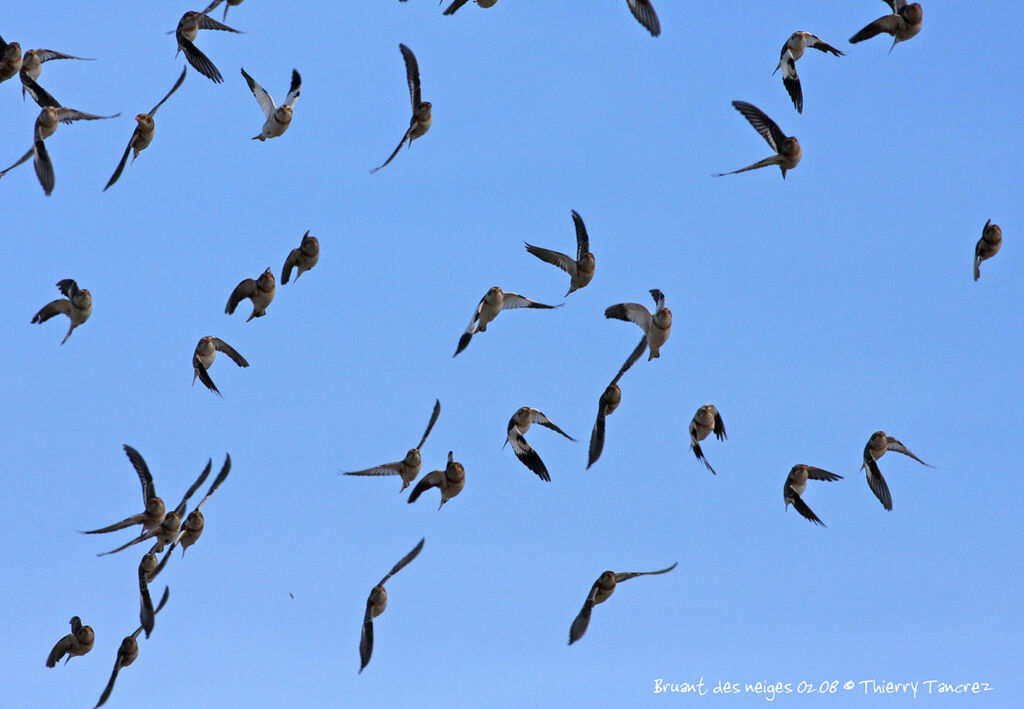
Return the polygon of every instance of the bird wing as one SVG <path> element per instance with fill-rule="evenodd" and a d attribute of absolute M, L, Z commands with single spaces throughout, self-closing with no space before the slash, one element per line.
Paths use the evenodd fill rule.
<path fill-rule="evenodd" d="M 778 153 L 787 136 L 779 128 L 775 122 L 762 111 L 748 102 L 742 101 L 733 101 L 732 105 L 739 111 L 774 150 Z"/>
<path fill-rule="evenodd" d="M 537 410 L 533 410 L 531 414 L 531 419 L 533 423 L 536 423 L 552 430 L 562 435 L 572 441 L 576 440 L 563 431 L 541 412 Z"/>
<path fill-rule="evenodd" d="M 361 631 L 361 635 L 359 647 L 360 655 L 360 673 L 366 667 L 372 656 L 373 644 L 373 640 L 372 603 L 368 597 Z"/>
<path fill-rule="evenodd" d="M 616 583 L 638 576 L 647 575 L 656 575 L 668 573 L 678 565 L 678 561 L 667 568 L 656 571 L 648 572 L 626 572 L 616 573 L 615 576 Z"/>
<path fill-rule="evenodd" d="M 371 169 L 371 173 L 378 171 L 390 163 L 399 152 L 409 136 L 411 130 L 411 126 L 403 136 L 399 143 L 384 163 L 375 168 Z"/>
<path fill-rule="evenodd" d="M 725 440 L 727 437 L 723 420 L 720 413 L 718 411 L 715 407 L 714 424 L 713 432 L 718 440 Z"/>
<path fill-rule="evenodd" d="M 915 455 L 905 446 L 899 441 L 891 437 L 887 437 L 887 450 L 892 451 L 899 452 L 912 458 L 923 465 L 930 467 L 935 467 L 926 463 Z"/>
<path fill-rule="evenodd" d="M 181 86 L 186 76 L 187 71 L 187 67 L 183 67 L 182 73 L 172 88 L 153 108 L 148 114 L 151 118 L 160 106 L 169 99 L 172 94 Z"/>
<path fill-rule="evenodd" d="M 584 223 L 582 218 L 575 210 L 571 210 L 572 217 L 574 222 L 576 232 L 577 244 L 577 260 L 582 259 L 584 255 L 590 252 L 589 247 L 589 237 Z"/>
<path fill-rule="evenodd" d="M 454 0 L 443 13 L 443 15 L 452 15 L 460 8 L 468 2 L 468 0 Z"/>
<path fill-rule="evenodd" d="M 88 113 L 65 107 L 59 107 L 57 110 L 57 117 L 59 121 L 67 124 L 79 120 L 90 120 L 109 119 L 121 116 L 120 112 L 109 116 L 102 116 Z"/>
<path fill-rule="evenodd" d="M 58 314 L 70 315 L 72 307 L 71 301 L 65 298 L 52 301 L 39 310 L 32 318 L 32 323 L 40 323 L 44 322 Z"/>
<path fill-rule="evenodd" d="M 141 484 L 144 505 L 148 503 L 152 498 L 156 497 L 155 488 L 152 476 L 145 461 L 139 452 L 131 446 L 125 444 L 123 448 L 129 460 L 136 471 Z"/>
<path fill-rule="evenodd" d="M 417 451 L 423 446 L 433 427 L 438 419 L 440 412 L 440 404 L 439 400 L 435 400 L 435 404 L 432 412 L 431 417 L 420 441 L 416 448 Z"/>
<path fill-rule="evenodd" d="M 276 110 L 275 104 L 272 98 L 259 83 L 258 83 L 241 67 L 241 73 L 245 79 L 250 90 L 252 92 L 265 115 L 266 120 L 270 118 Z"/>
<path fill-rule="evenodd" d="M 645 334 L 623 364 L 610 384 L 616 384 L 619 380 L 643 354 L 647 346 L 647 338 Z"/>
<path fill-rule="evenodd" d="M 55 181 L 55 175 L 51 159 L 46 148 L 43 140 L 37 139 L 34 144 L 33 152 L 34 160 L 34 168 L 40 183 L 44 190 L 45 194 L 50 195 L 54 189 Z"/>
<path fill-rule="evenodd" d="M 212 469 L 212 460 L 209 460 L 204 469 L 194 483 L 189 487 L 181 501 L 175 510 L 180 517 L 184 516 L 185 511 L 188 500 L 193 496 L 196 491 L 205 481 Z"/>
<path fill-rule="evenodd" d="M 383 586 L 390 578 L 396 574 L 418 556 L 423 547 L 425 542 L 425 538 L 421 538 L 420 542 L 407 554 L 398 562 L 394 566 L 380 582 L 378 585 Z"/>
<path fill-rule="evenodd" d="M 868 484 L 872 491 L 883 505 L 886 510 L 892 510 L 891 493 L 877 463 L 870 453 L 870 447 L 866 445 L 864 453 L 864 464 L 862 467 L 866 468 L 866 476 Z"/>
<path fill-rule="evenodd" d="M 297 70 L 293 69 L 290 87 L 284 103 L 281 105 L 289 106 L 293 106 L 296 102 L 300 94 L 301 88 L 301 76 Z"/>
<path fill-rule="evenodd" d="M 405 62 L 407 75 L 407 80 L 413 113 L 414 113 L 421 102 L 421 93 L 418 63 L 414 54 L 406 45 L 400 43 L 399 47 Z"/>
<path fill-rule="evenodd" d="M 650 328 L 652 320 L 652 316 L 649 310 L 643 305 L 636 303 L 621 303 L 606 308 L 605 313 L 605 318 L 612 318 L 632 322 L 640 327 L 646 333 Z"/>
<path fill-rule="evenodd" d="M 219 338 L 213 337 L 212 340 L 216 350 L 222 352 L 232 359 L 235 364 L 240 367 L 248 367 L 249 363 L 236 350 Z"/>
<path fill-rule="evenodd" d="M 228 31 L 234 33 L 243 33 L 238 30 L 230 27 L 209 17 L 205 14 L 201 14 L 196 18 L 198 29 Z"/>
<path fill-rule="evenodd" d="M 364 470 L 342 473 L 345 475 L 370 476 L 382 476 L 399 474 L 403 461 L 389 463 L 376 466 Z"/>
<path fill-rule="evenodd" d="M 211 378 L 206 367 L 202 362 L 198 355 L 194 354 L 192 362 L 194 369 L 195 375 L 199 377 L 200 381 L 211 391 L 220 396 L 223 396 Z"/>
<path fill-rule="evenodd" d="M 23 90 L 28 92 L 41 109 L 48 106 L 58 108 L 62 105 L 27 74 L 23 68 L 20 73 Z"/>
<path fill-rule="evenodd" d="M 539 247 L 526 243 L 525 246 L 528 252 L 545 262 L 554 265 L 574 277 L 577 272 L 577 266 L 576 261 L 569 256 L 563 253 Z"/>
<path fill-rule="evenodd" d="M 806 465 L 807 475 L 809 479 L 824 481 L 833 481 L 842 479 L 842 476 L 826 471 L 822 469 Z"/>
<path fill-rule="evenodd" d="M 226 458 L 221 470 L 220 471 L 206 494 L 194 509 L 199 510 L 203 505 L 212 495 L 226 479 L 231 469 L 231 459 L 229 454 L 226 454 Z"/>
<path fill-rule="evenodd" d="M 597 581 L 592 586 L 592 587 L 579 613 L 571 624 L 569 639 L 569 645 L 580 639 L 584 634 L 589 624 L 590 619 L 596 596 L 600 587 Z"/>
<path fill-rule="evenodd" d="M 806 46 L 814 48 L 825 53 L 830 53 L 836 56 L 840 56 L 844 55 L 844 52 L 840 51 L 812 34 L 808 34 L 806 38 Z"/>
<path fill-rule="evenodd" d="M 792 503 L 794 507 L 803 517 L 816 524 L 825 527 L 824 523 L 822 522 L 802 499 L 796 491 L 789 487 L 788 490 L 787 499 Z"/>
<path fill-rule="evenodd" d="M 542 480 L 550 482 L 550 477 L 545 465 L 537 453 L 526 440 L 518 428 L 512 425 L 508 433 L 508 439 L 517 458 L 529 469 L 539 476 Z"/>
<path fill-rule="evenodd" d="M 412 503 L 425 491 L 433 487 L 443 488 L 446 483 L 445 475 L 444 471 L 439 470 L 435 470 L 423 477 L 414 488 L 408 499 L 408 503 Z"/>
<path fill-rule="evenodd" d="M 899 28 L 902 18 L 897 14 L 890 14 L 877 19 L 866 26 L 849 39 L 849 43 L 857 43 L 864 40 L 869 39 L 881 33 L 885 33 L 894 35 Z"/>
<path fill-rule="evenodd" d="M 54 667 L 59 660 L 64 656 L 73 645 L 73 635 L 69 634 L 61 638 L 52 649 L 47 658 L 46 663 L 46 667 Z"/>
<path fill-rule="evenodd" d="M 547 305 L 530 299 L 513 292 L 505 291 L 501 310 L 522 308 L 524 307 L 538 309 L 552 309 L 558 306 Z"/>
<path fill-rule="evenodd" d="M 135 136 L 138 132 L 137 128 L 133 133 L 133 134 L 113 174 L 104 188 L 104 192 L 117 181 L 121 175 L 126 165 L 132 146 Z"/>
<path fill-rule="evenodd" d="M 660 23 L 650 0 L 627 0 L 630 9 L 633 15 L 651 34 L 656 37 L 660 35 Z"/>
<path fill-rule="evenodd" d="M 223 78 L 218 69 L 209 58 L 178 30 L 176 30 L 176 37 L 179 47 L 184 53 L 187 61 L 200 73 L 208 78 L 215 83 L 223 83 Z"/>
<path fill-rule="evenodd" d="M 245 299 L 251 298 L 257 293 L 257 284 L 255 279 L 250 278 L 246 278 L 237 285 L 230 295 L 225 310 L 226 314 L 233 314 L 238 304 Z"/>

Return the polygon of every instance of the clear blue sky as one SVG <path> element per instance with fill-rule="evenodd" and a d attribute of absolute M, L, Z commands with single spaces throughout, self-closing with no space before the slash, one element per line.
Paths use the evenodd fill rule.
<path fill-rule="evenodd" d="M 655 40 L 632 18 L 624 0 L 502 0 L 486 11 L 471 3 L 449 18 L 433 0 L 282 4 L 248 0 L 227 15 L 241 35 L 203 31 L 196 42 L 226 77 L 220 86 L 194 73 L 157 114 L 155 141 L 106 193 L 102 192 L 136 123 L 173 84 L 184 62 L 169 31 L 189 6 L 59 1 L 5 8 L 3 39 L 97 59 L 46 63 L 39 83 L 68 107 L 121 118 L 62 126 L 48 142 L 57 190 L 45 198 L 29 163 L 0 179 L 5 259 L 3 448 L 6 509 L 0 520 L 5 651 L 0 662 L 2 707 L 93 706 L 106 683 L 120 639 L 138 626 L 137 549 L 98 559 L 130 534 L 78 535 L 141 510 L 138 482 L 120 446 L 134 445 L 147 459 L 158 491 L 172 506 L 209 459 L 234 458 L 232 475 L 207 505 L 204 538 L 162 573 L 172 595 L 135 664 L 122 671 L 108 706 L 371 706 L 764 705 L 764 698 L 655 696 L 655 682 L 790 682 L 784 706 L 909 706 L 908 697 L 865 697 L 861 684 L 827 701 L 795 694 L 799 681 L 989 682 L 995 690 L 956 706 L 1010 706 L 1021 702 L 1022 343 L 1020 70 L 1021 3 L 926 3 L 923 31 L 890 53 L 887 36 L 851 46 L 846 39 L 887 10 L 880 1 L 715 4 L 654 0 L 664 32 Z M 676 322 L 659 360 L 641 360 L 625 377 L 600 462 L 584 470 L 599 396 L 640 336 L 637 327 L 602 316 L 614 302 L 649 302 L 648 289 L 663 290 Z M 443 412 L 423 451 L 423 473 L 442 467 L 449 449 L 466 466 L 466 489 L 438 512 L 436 490 L 408 506 L 397 478 L 349 478 L 336 473 L 399 459 L 418 441 L 436 397 Z M 320 265 L 279 290 L 264 319 L 222 312 L 236 283 L 282 264 L 307 229 L 321 239 Z M 776 168 L 712 179 L 772 153 L 729 101 L 756 104 L 803 145 L 803 161 L 782 181 Z M 523 241 L 569 253 L 575 246 L 571 208 L 583 215 L 598 264 L 593 283 L 563 300 L 569 276 L 527 254 Z M 578 442 L 536 427 L 527 434 L 553 477 L 544 484 L 502 447 L 508 418 L 520 405 L 538 407 Z M 0 85 L 0 168 L 25 153 L 38 110 L 12 80 Z M 456 359 L 450 357 L 480 298 L 492 284 L 564 308 L 505 312 Z M 373 176 L 408 126 L 409 106 L 399 41 L 415 51 L 434 121 L 431 131 Z M 238 70 L 242 66 L 280 102 L 295 67 L 304 79 L 292 126 L 282 138 L 253 142 L 264 118 Z M 805 112 L 798 116 L 774 68 L 782 45 L 793 30 L 807 30 L 848 53 L 840 58 L 809 51 L 799 64 Z M 935 470 L 892 452 L 881 460 L 895 508 L 883 511 L 859 470 L 864 442 L 878 428 L 898 438 Z M 421 556 L 388 582 L 390 606 L 377 620 L 373 661 L 357 676 L 359 630 L 368 591 L 423 536 Z M 594 614 L 585 638 L 567 648 L 568 627 L 601 571 L 651 571 L 679 561 L 672 574 L 626 581 Z M 60 347 L 67 319 L 29 325 L 64 277 L 93 292 L 93 316 Z M 225 399 L 190 384 L 192 348 L 202 335 L 223 337 L 252 364 L 240 370 L 221 355 L 210 372 Z M 821 530 L 782 505 L 783 480 L 796 462 L 844 475 L 843 481 L 810 483 L 804 500 L 828 526 Z M 688 451 L 687 423 L 701 403 L 718 405 L 730 438 L 703 442 L 714 477 Z M 97 631 L 94 651 L 53 670 L 43 660 L 77 613 Z M 987 218 L 1003 225 L 1005 246 L 972 282 L 972 251 Z"/>

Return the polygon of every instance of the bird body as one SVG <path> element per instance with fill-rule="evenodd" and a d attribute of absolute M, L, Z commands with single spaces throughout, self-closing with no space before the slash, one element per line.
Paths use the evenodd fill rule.
<path fill-rule="evenodd" d="M 975 250 L 973 272 L 975 281 L 979 280 L 980 276 L 980 266 L 983 261 L 991 258 L 999 252 L 1002 244 L 1002 232 L 1000 226 L 992 223 L 990 218 L 984 226 L 982 236 L 977 243 Z"/>
<path fill-rule="evenodd" d="M 254 318 L 266 316 L 266 309 L 274 299 L 276 283 L 274 276 L 269 266 L 257 279 L 248 278 L 241 281 L 231 293 L 224 312 L 232 315 L 241 300 L 250 299 L 253 306 L 252 312 L 245 322 L 248 322 Z"/>

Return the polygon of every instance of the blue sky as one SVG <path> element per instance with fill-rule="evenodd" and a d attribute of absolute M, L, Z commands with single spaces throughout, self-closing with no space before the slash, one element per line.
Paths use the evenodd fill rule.
<path fill-rule="evenodd" d="M 159 700 L 198 706 L 629 706 L 677 701 L 745 706 L 765 698 L 656 696 L 655 682 L 791 683 L 775 703 L 796 706 L 909 705 L 908 696 L 865 696 L 861 682 L 987 682 L 995 689 L 958 705 L 1011 706 L 1021 697 L 1021 500 L 1022 297 L 1017 238 L 1021 216 L 1020 61 L 1010 40 L 1024 27 L 1024 6 L 926 3 L 922 33 L 891 51 L 886 36 L 852 46 L 845 40 L 886 10 L 882 2 L 786 2 L 734 7 L 655 0 L 663 36 L 651 39 L 620 0 L 562 3 L 504 0 L 486 11 L 471 3 L 450 18 L 432 1 L 289 5 L 247 1 L 227 14 L 241 35 L 202 31 L 196 42 L 226 77 L 219 86 L 193 72 L 157 114 L 154 143 L 103 193 L 135 124 L 172 86 L 184 62 L 167 32 L 185 10 L 139 3 L 51 2 L 45 11 L 8 7 L 0 32 L 6 40 L 97 59 L 46 63 L 39 83 L 68 107 L 121 118 L 62 126 L 48 142 L 57 189 L 45 198 L 29 164 L 4 176 L 6 278 L 3 454 L 8 466 L 0 588 L 8 648 L 0 665 L 3 706 L 93 706 L 107 681 L 119 641 L 138 625 L 137 551 L 95 558 L 130 535 L 78 535 L 139 511 L 139 483 L 120 446 L 127 442 L 146 456 L 158 492 L 173 505 L 208 460 L 232 454 L 233 473 L 207 505 L 204 537 L 156 581 L 172 593 L 136 663 L 122 671 L 107 707 Z M 584 470 L 598 398 L 641 334 L 634 325 L 603 318 L 609 304 L 649 301 L 648 289 L 661 288 L 675 319 L 660 360 L 642 360 L 625 376 L 601 461 Z M 442 467 L 449 449 L 466 466 L 466 489 L 438 513 L 436 490 L 409 506 L 396 478 L 349 478 L 336 473 L 399 459 L 418 441 L 436 398 L 443 411 L 423 450 L 423 473 Z M 278 291 L 266 317 L 246 323 L 248 303 L 228 317 L 223 306 L 238 281 L 280 266 L 308 228 L 322 243 L 318 266 Z M 772 152 L 729 102 L 751 101 L 802 143 L 804 160 L 783 181 L 775 168 L 714 179 Z M 563 300 L 569 276 L 527 254 L 523 242 L 571 253 L 574 209 L 585 219 L 598 268 L 593 283 Z M 553 477 L 545 484 L 502 448 L 508 418 L 521 405 L 537 407 L 579 442 L 534 427 L 527 435 Z M 434 120 L 430 132 L 373 176 L 408 126 L 409 108 L 399 41 L 415 51 Z M 295 67 L 304 81 L 289 132 L 264 144 L 253 140 L 264 120 L 238 69 L 242 66 L 280 102 Z M 564 308 L 506 311 L 457 358 L 450 357 L 480 298 L 492 284 Z M 805 111 L 797 115 L 774 68 L 780 48 L 793 30 L 809 30 L 848 55 L 807 54 L 799 63 Z M 0 84 L 3 168 L 26 151 L 38 111 L 13 80 Z M 360 626 L 367 592 L 423 536 L 423 553 L 391 581 L 370 665 L 357 676 Z M 60 347 L 67 321 L 28 324 L 66 277 L 93 292 L 93 316 Z M 859 472 L 864 443 L 882 428 L 936 469 L 891 452 L 880 461 L 895 503 L 885 512 Z M 585 638 L 567 648 L 568 628 L 600 572 L 656 570 L 679 561 L 673 573 L 629 580 L 595 610 Z M 783 507 L 782 484 L 796 462 L 844 475 L 837 483 L 812 482 L 803 498 L 828 526 L 821 530 Z M 220 356 L 210 373 L 225 399 L 191 384 L 191 352 L 202 335 L 224 338 L 251 362 L 244 370 Z M 97 630 L 94 651 L 52 670 L 42 662 L 75 613 Z M 688 451 L 687 423 L 704 402 L 720 408 L 730 438 L 702 443 L 715 477 Z M 987 218 L 1003 226 L 1006 245 L 971 281 L 973 247 Z M 857 682 L 828 701 L 796 694 L 798 683 Z M 920 684 L 918 702 L 947 703 Z"/>

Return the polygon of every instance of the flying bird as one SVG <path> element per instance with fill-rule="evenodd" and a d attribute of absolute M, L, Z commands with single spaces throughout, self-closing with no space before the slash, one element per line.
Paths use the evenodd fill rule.
<path fill-rule="evenodd" d="M 894 12 L 870 23 L 850 38 L 849 43 L 854 44 L 873 37 L 881 33 L 891 34 L 895 38 L 889 50 L 890 54 L 897 43 L 908 40 L 916 35 L 922 29 L 923 13 L 921 5 L 916 2 L 908 4 L 907 0 L 884 0 Z"/>
<path fill-rule="evenodd" d="M 651 289 L 650 293 L 656 305 L 656 310 L 653 315 L 645 306 L 637 303 L 622 303 L 610 306 L 605 311 L 605 317 L 611 319 L 618 319 L 631 322 L 639 326 L 644 332 L 644 341 L 649 349 L 649 356 L 648 361 L 660 357 L 660 348 L 665 344 L 671 332 L 672 318 L 672 311 L 665 306 L 665 295 L 658 289 Z"/>
<path fill-rule="evenodd" d="M 732 105 L 741 113 L 777 154 L 740 169 L 724 173 L 718 173 L 714 176 L 721 176 L 739 173 L 773 165 L 779 165 L 784 180 L 787 170 L 793 169 L 799 163 L 802 156 L 802 150 L 796 137 L 785 135 L 773 120 L 752 104 L 742 101 L 733 101 Z"/>
<path fill-rule="evenodd" d="M 231 460 L 230 455 L 226 453 L 226 458 L 221 470 L 204 497 L 188 515 L 182 523 L 180 533 L 177 539 L 171 546 L 172 551 L 175 544 L 180 544 L 182 548 L 182 557 L 189 547 L 196 543 L 202 534 L 205 526 L 205 519 L 201 511 L 202 506 L 215 492 L 228 476 L 231 469 Z"/>
<path fill-rule="evenodd" d="M 110 678 L 95 708 L 97 709 L 107 701 L 111 693 L 120 670 L 132 664 L 137 658 L 139 651 L 137 640 L 139 634 L 143 629 L 142 625 L 123 639 L 117 651 L 114 667 Z M 169 589 L 166 585 L 160 602 L 155 610 L 154 615 L 162 609 L 169 597 Z"/>
<path fill-rule="evenodd" d="M 366 667 L 371 658 L 374 640 L 373 629 L 373 619 L 383 613 L 386 608 L 388 600 L 387 594 L 384 584 L 393 576 L 417 557 L 424 545 L 426 539 L 422 537 L 420 542 L 391 569 L 388 573 L 371 591 L 368 597 L 362 627 L 359 647 L 360 655 L 360 665 L 359 674 Z"/>
<path fill-rule="evenodd" d="M 811 466 L 799 464 L 792 467 L 785 482 L 783 494 L 786 510 L 791 503 L 801 515 L 808 520 L 823 527 L 824 524 L 807 505 L 801 497 L 807 486 L 807 479 L 829 481 L 842 480 L 842 476 Z"/>
<path fill-rule="evenodd" d="M 867 481 L 871 489 L 887 511 L 892 511 L 892 503 L 890 491 L 876 461 L 882 457 L 887 451 L 896 451 L 908 456 L 928 467 L 933 467 L 923 461 L 915 455 L 898 440 L 888 436 L 882 431 L 877 431 L 872 434 L 864 448 L 862 470 L 866 471 Z"/>
<path fill-rule="evenodd" d="M 539 410 L 529 407 L 521 407 L 513 415 L 508 422 L 506 444 L 511 442 L 513 451 L 518 459 L 529 469 L 538 475 L 542 480 L 550 482 L 550 477 L 545 465 L 537 453 L 526 440 L 524 435 L 533 422 L 557 432 L 571 441 L 576 440 L 563 431 Z"/>
<path fill-rule="evenodd" d="M 75 328 L 85 322 L 91 316 L 92 303 L 91 294 L 88 289 L 79 289 L 76 282 L 72 279 L 63 279 L 56 284 L 60 292 L 67 297 L 52 301 L 39 310 L 32 318 L 31 323 L 42 323 L 58 314 L 68 315 L 70 322 L 69 328 L 61 344 L 65 343 Z"/>
<path fill-rule="evenodd" d="M 410 505 L 425 491 L 434 487 L 440 488 L 441 496 L 441 501 L 438 508 L 439 511 L 448 500 L 458 495 L 464 487 L 465 481 L 465 473 L 463 464 L 455 461 L 451 450 L 448 455 L 448 460 L 445 470 L 435 470 L 423 477 L 414 488 L 407 501 Z"/>
<path fill-rule="evenodd" d="M 276 107 L 272 98 L 242 67 L 241 72 L 264 114 L 266 119 L 259 135 L 253 137 L 253 140 L 265 141 L 267 139 L 281 136 L 288 128 L 292 119 L 293 107 L 300 94 L 301 88 L 301 78 L 297 70 L 293 69 L 289 91 L 284 102 L 280 107 Z"/>
<path fill-rule="evenodd" d="M 480 301 L 469 324 L 460 339 L 453 357 L 455 357 L 467 347 L 473 335 L 479 332 L 485 332 L 489 323 L 503 310 L 520 308 L 551 309 L 558 307 L 537 302 L 516 293 L 503 291 L 500 287 L 495 286 L 490 288 Z"/>
<path fill-rule="evenodd" d="M 48 105 L 59 107 L 59 103 L 39 86 L 37 82 L 42 70 L 42 64 L 48 61 L 60 59 L 85 60 L 90 61 L 95 59 L 75 56 L 47 49 L 32 49 L 23 53 L 22 62 L 19 75 L 23 85 L 22 89 L 23 101 L 27 89 L 34 86 L 36 93 L 33 97 L 37 102 L 41 100 L 46 102 L 39 105 Z"/>
<path fill-rule="evenodd" d="M 401 493 L 416 479 L 420 471 L 422 462 L 420 451 L 438 418 L 440 413 L 440 401 L 436 400 L 430 419 L 421 439 L 415 448 L 409 449 L 403 460 L 376 466 L 363 470 L 343 473 L 347 475 L 362 476 L 373 476 L 400 475 L 402 482 Z"/>
<path fill-rule="evenodd" d="M 635 19 L 655 37 L 659 36 L 661 31 L 660 23 L 650 0 L 627 0 L 629 8 Z"/>
<path fill-rule="evenodd" d="M 575 225 L 577 244 L 577 254 L 575 259 L 564 253 L 546 249 L 526 243 L 525 246 L 527 251 L 541 260 L 556 266 L 570 275 L 570 287 L 565 296 L 589 284 L 595 273 L 595 258 L 589 249 L 589 238 L 583 220 L 576 211 L 572 209 L 571 213 Z"/>
<path fill-rule="evenodd" d="M 591 435 L 588 457 L 587 470 L 599 459 L 603 450 L 605 439 L 605 418 L 616 410 L 621 401 L 621 390 L 617 382 L 623 375 L 642 355 L 647 345 L 646 336 L 644 336 L 617 373 L 600 397 L 597 417 Z"/>
<path fill-rule="evenodd" d="M 716 407 L 710 404 L 705 404 L 697 410 L 689 426 L 689 431 L 692 449 L 697 459 L 703 462 L 707 469 L 716 474 L 712 467 L 704 456 L 699 443 L 706 438 L 713 432 L 718 440 L 725 440 L 727 436 L 723 420 Z"/>
<path fill-rule="evenodd" d="M 507 444 L 512 444 L 512 451 L 522 464 L 539 475 L 542 480 L 547 483 L 551 483 L 551 476 L 541 457 L 526 441 L 524 435 L 529 428 L 530 424 L 538 423 L 545 427 L 563 435 L 570 441 L 574 442 L 573 437 L 554 424 L 552 420 L 536 409 L 525 406 L 518 408 L 509 420 L 506 438 L 502 448 Z"/>
<path fill-rule="evenodd" d="M 148 147 L 153 140 L 155 127 L 153 117 L 162 104 L 168 100 L 182 84 L 186 76 L 187 68 L 183 67 L 182 73 L 170 91 L 155 105 L 151 111 L 145 114 L 137 114 L 135 118 L 137 125 L 121 158 L 113 174 L 104 188 L 104 192 L 119 179 L 125 167 L 130 152 L 134 151 L 132 158 L 132 164 L 143 149 Z"/>
<path fill-rule="evenodd" d="M 980 266 L 983 261 L 991 258 L 997 254 L 1001 248 L 1002 234 L 1000 226 L 992 223 L 990 218 L 984 226 L 981 239 L 977 242 L 975 251 L 973 271 L 975 281 L 979 280 L 980 276 Z"/>
<path fill-rule="evenodd" d="M 0 35 L 0 83 L 18 74 L 23 64 L 23 56 L 20 44 L 16 42 L 7 43 Z"/>
<path fill-rule="evenodd" d="M 0 172 L 0 179 L 11 170 L 32 159 L 38 179 L 46 195 L 51 195 L 55 185 L 55 175 L 51 159 L 45 144 L 45 140 L 54 134 L 60 122 L 69 123 L 80 120 L 93 120 L 116 118 L 120 113 L 109 116 L 99 116 L 64 107 L 44 106 L 35 121 L 33 147 L 14 164 Z M 32 92 L 32 87 L 28 87 L 28 91 Z"/>
<path fill-rule="evenodd" d="M 193 386 L 197 376 L 208 389 L 218 395 L 222 395 L 207 372 L 214 362 L 217 351 L 223 352 L 238 366 L 244 368 L 249 366 L 247 360 L 228 344 L 219 338 L 212 336 L 206 336 L 200 339 L 195 349 L 192 362 L 194 370 Z"/>
<path fill-rule="evenodd" d="M 231 293 L 225 309 L 225 313 L 232 315 L 241 300 L 248 299 L 252 300 L 253 309 L 246 322 L 266 315 L 266 309 L 273 300 L 275 293 L 275 278 L 269 266 L 257 279 L 247 278 L 240 282 Z"/>
<path fill-rule="evenodd" d="M 795 64 L 803 55 L 806 48 L 813 48 L 825 53 L 830 53 L 836 56 L 843 56 L 843 52 L 826 43 L 811 33 L 800 31 L 793 32 L 782 48 L 779 62 L 773 74 L 782 68 L 784 85 L 791 98 L 798 113 L 802 113 L 803 103 L 803 95 Z"/>
<path fill-rule="evenodd" d="M 288 284 L 293 267 L 298 269 L 295 279 L 297 281 L 301 274 L 311 269 L 317 264 L 319 257 L 319 243 L 317 237 L 311 236 L 308 229 L 302 239 L 299 247 L 291 250 L 283 266 L 281 274 L 281 284 Z"/>
<path fill-rule="evenodd" d="M 152 476 L 144 459 L 138 451 L 125 443 L 123 448 L 138 476 L 142 489 L 144 508 L 143 512 L 129 517 L 105 527 L 82 532 L 86 534 L 102 534 L 141 524 L 144 531 L 157 529 L 165 519 L 165 502 L 156 494 Z"/>
<path fill-rule="evenodd" d="M 433 104 L 421 101 L 421 91 L 418 65 L 415 55 L 406 45 L 400 43 L 399 47 L 406 65 L 407 79 L 412 107 L 412 115 L 409 127 L 396 148 L 384 163 L 370 172 L 376 172 L 391 162 L 407 140 L 410 147 L 414 140 L 424 135 L 430 128 L 432 121 L 431 109 Z"/>
<path fill-rule="evenodd" d="M 182 16 L 174 33 L 178 44 L 178 52 L 184 52 L 187 61 L 200 73 L 215 83 L 223 83 L 223 78 L 218 69 L 206 55 L 196 47 L 193 43 L 200 29 L 225 31 L 236 33 L 242 33 L 205 15 L 207 11 L 202 12 L 188 11 Z"/>
<path fill-rule="evenodd" d="M 676 567 L 678 562 L 664 569 L 651 572 L 623 572 L 617 573 L 609 570 L 602 573 L 600 577 L 594 583 L 580 612 L 574 620 L 570 628 L 569 645 L 580 639 L 584 634 L 589 624 L 591 613 L 594 605 L 605 602 L 613 593 L 617 583 L 642 575 L 656 575 L 668 573 Z"/>
<path fill-rule="evenodd" d="M 50 652 L 46 661 L 46 667 L 54 667 L 59 660 L 66 655 L 65 664 L 74 656 L 80 656 L 89 652 L 94 645 L 95 635 L 91 626 L 83 625 L 79 616 L 73 616 L 70 621 L 72 632 L 59 640 Z"/>

